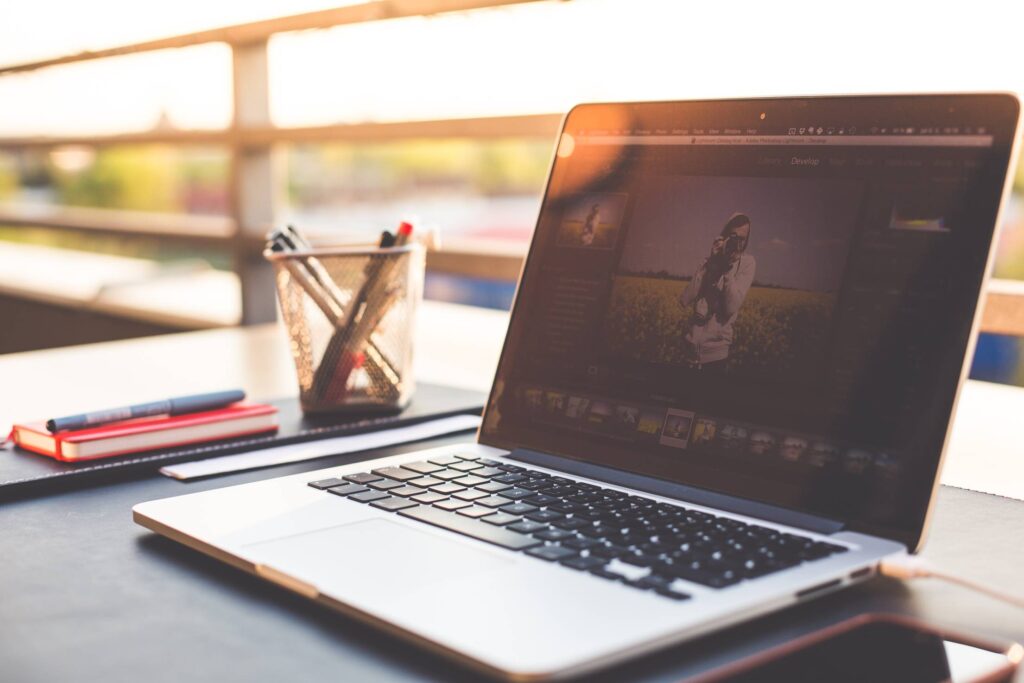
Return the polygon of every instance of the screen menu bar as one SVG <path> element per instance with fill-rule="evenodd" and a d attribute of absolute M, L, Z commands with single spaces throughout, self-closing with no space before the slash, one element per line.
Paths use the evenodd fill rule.
<path fill-rule="evenodd" d="M 918 146 L 923 147 L 992 147 L 994 137 L 986 134 L 936 135 L 849 135 L 835 136 L 799 135 L 719 134 L 671 133 L 667 134 L 587 134 L 574 136 L 575 143 L 582 145 L 706 145 L 729 146 L 778 146 L 782 145 L 805 146 L 863 146 L 896 147 Z"/>

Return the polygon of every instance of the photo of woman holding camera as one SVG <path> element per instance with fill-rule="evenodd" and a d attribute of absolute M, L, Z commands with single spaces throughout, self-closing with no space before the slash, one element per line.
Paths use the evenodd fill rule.
<path fill-rule="evenodd" d="M 685 308 L 692 306 L 692 313 L 684 324 L 683 345 L 684 355 L 691 368 L 707 373 L 719 373 L 724 372 L 733 338 L 733 324 L 755 277 L 756 263 L 753 255 L 746 252 L 751 230 L 751 219 L 743 213 L 734 213 L 713 242 L 709 256 L 702 263 L 679 297 L 679 304 Z"/>

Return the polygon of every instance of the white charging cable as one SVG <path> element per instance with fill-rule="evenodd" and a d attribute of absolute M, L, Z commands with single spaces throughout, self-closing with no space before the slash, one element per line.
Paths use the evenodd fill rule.
<path fill-rule="evenodd" d="M 1012 595 L 962 577 L 939 570 L 922 558 L 909 555 L 902 555 L 883 560 L 878 567 L 880 574 L 902 580 L 907 580 L 917 578 L 933 578 L 942 580 L 982 593 L 996 599 L 1024 609 L 1024 597 Z"/>

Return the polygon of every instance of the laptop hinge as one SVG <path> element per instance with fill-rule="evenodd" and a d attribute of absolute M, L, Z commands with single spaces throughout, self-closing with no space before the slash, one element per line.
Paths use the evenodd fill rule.
<path fill-rule="evenodd" d="M 608 467 L 526 449 L 515 449 L 507 457 L 523 462 L 657 495 L 744 515 L 817 533 L 830 534 L 842 530 L 845 524 L 841 521 L 771 505 Z"/>

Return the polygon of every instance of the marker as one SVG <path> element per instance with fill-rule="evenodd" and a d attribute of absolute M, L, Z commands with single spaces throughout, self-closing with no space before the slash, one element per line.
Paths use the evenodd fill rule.
<path fill-rule="evenodd" d="M 413 231 L 413 224 L 404 221 L 400 223 L 397 233 L 395 245 L 397 246 L 401 246 L 407 243 Z"/>
<path fill-rule="evenodd" d="M 63 431 L 84 429 L 137 418 L 167 415 L 171 416 L 212 410 L 225 407 L 245 399 L 245 392 L 241 390 L 232 390 L 172 398 L 154 402 L 108 409 L 82 414 L 56 418 L 47 421 L 46 426 L 51 433 Z"/>

